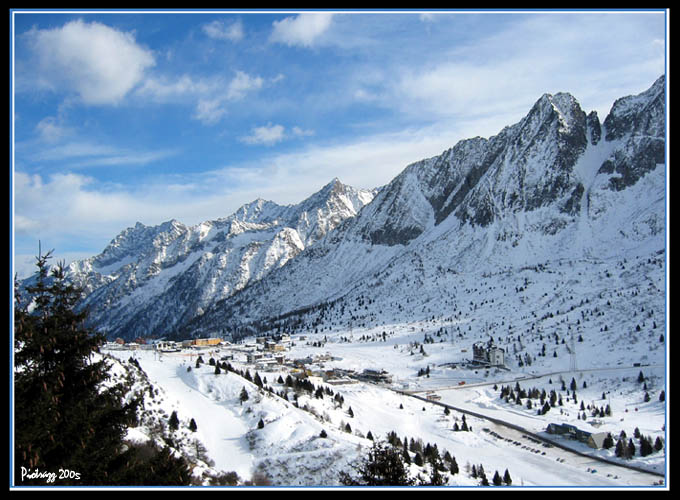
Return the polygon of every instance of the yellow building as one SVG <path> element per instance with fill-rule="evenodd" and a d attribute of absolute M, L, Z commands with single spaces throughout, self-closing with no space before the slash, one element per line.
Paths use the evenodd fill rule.
<path fill-rule="evenodd" d="M 218 338 L 207 338 L 203 339 L 195 339 L 192 341 L 192 345 L 199 346 L 212 346 L 219 345 L 222 341 L 222 339 Z"/>

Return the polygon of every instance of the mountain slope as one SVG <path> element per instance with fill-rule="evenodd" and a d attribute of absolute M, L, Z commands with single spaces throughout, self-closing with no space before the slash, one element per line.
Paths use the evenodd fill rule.
<path fill-rule="evenodd" d="M 226 297 L 284 264 L 333 229 L 345 218 L 354 216 L 360 208 L 372 199 L 373 192 L 351 188 L 335 179 L 320 191 L 298 205 L 282 206 L 260 199 L 243 206 L 232 216 L 188 227 L 174 220 L 152 227 L 138 223 L 120 233 L 101 254 L 89 259 L 72 263 L 68 270 L 69 277 L 85 288 L 86 296 L 82 305 L 90 307 L 92 323 L 109 335 L 132 339 L 139 336 L 161 336 L 171 334 L 177 325 L 183 324 L 202 312 L 217 300 Z"/>
<path fill-rule="evenodd" d="M 405 282 L 426 283 L 427 270 L 447 269 L 457 273 L 491 273 L 564 260 L 589 259 L 600 262 L 632 256 L 652 255 L 665 248 L 665 108 L 665 77 L 661 77 L 643 94 L 617 100 L 603 124 L 594 113 L 586 114 L 570 94 L 543 95 L 522 120 L 488 139 L 476 138 L 462 141 L 441 155 L 409 165 L 355 217 L 347 219 L 333 232 L 260 281 L 221 302 L 188 325 L 186 332 L 208 332 L 226 318 L 231 318 L 230 327 L 270 319 L 297 310 L 318 307 L 343 296 L 364 297 L 387 304 L 391 297 L 408 295 L 400 288 Z M 440 298 L 434 290 L 428 299 L 436 303 Z M 421 293 L 415 287 L 410 294 Z"/>
<path fill-rule="evenodd" d="M 263 327 L 275 318 L 313 309 L 320 311 L 333 301 L 366 301 L 382 304 L 383 322 L 389 322 L 396 300 L 412 300 L 436 310 L 447 310 L 446 290 L 456 287 L 456 276 L 486 276 L 534 267 L 562 269 L 564 261 L 589 262 L 592 275 L 611 272 L 612 264 L 626 258 L 656 258 L 665 248 L 665 76 L 660 77 L 645 93 L 618 99 L 602 123 L 596 113 L 586 113 L 575 98 L 567 93 L 543 94 L 520 122 L 506 127 L 493 137 L 464 139 L 440 155 L 411 164 L 381 190 L 361 191 L 345 186 L 336 179 L 298 205 L 282 206 L 258 198 L 229 217 L 188 227 L 174 220 L 150 228 L 140 223 L 121 232 L 100 255 L 69 265 L 69 276 L 86 290 L 83 305 L 90 307 L 93 324 L 111 337 L 225 335 L 239 336 Z M 348 313 L 344 315 L 344 327 L 357 319 Z M 316 323 L 328 327 L 319 312 Z M 412 306 L 409 314 L 424 314 Z"/>

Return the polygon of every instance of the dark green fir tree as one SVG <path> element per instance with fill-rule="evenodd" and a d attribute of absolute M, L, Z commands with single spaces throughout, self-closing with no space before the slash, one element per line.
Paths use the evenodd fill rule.
<path fill-rule="evenodd" d="M 114 385 L 109 383 L 109 362 L 98 352 L 104 337 L 86 327 L 87 311 L 76 309 L 82 292 L 66 279 L 64 264 L 60 263 L 50 271 L 47 260 L 52 257 L 49 253 L 37 257 L 38 272 L 33 285 L 26 288 L 27 296 L 23 297 L 16 282 L 14 301 L 13 429 L 14 433 L 14 481 L 17 486 L 45 485 L 45 478 L 23 479 L 21 471 L 37 471 L 58 473 L 59 469 L 71 471 L 69 478 L 59 478 L 59 486 L 148 485 L 188 484 L 190 475 L 184 459 L 177 459 L 165 449 L 150 448 L 123 442 L 128 428 L 137 425 L 137 409 L 141 401 L 137 399 L 126 400 L 127 387 L 122 383 Z M 29 312 L 29 296 L 33 301 Z"/>

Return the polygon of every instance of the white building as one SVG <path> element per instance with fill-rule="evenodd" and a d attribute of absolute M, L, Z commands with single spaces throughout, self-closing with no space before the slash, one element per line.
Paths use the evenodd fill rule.
<path fill-rule="evenodd" d="M 504 349 L 498 347 L 491 341 L 487 343 L 481 342 L 473 344 L 473 363 L 492 366 L 504 366 Z"/>

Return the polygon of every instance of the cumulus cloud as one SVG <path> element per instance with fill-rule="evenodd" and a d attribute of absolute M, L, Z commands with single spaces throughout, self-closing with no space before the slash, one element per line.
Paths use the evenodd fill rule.
<path fill-rule="evenodd" d="M 241 142 L 251 145 L 263 145 L 270 146 L 287 139 L 313 136 L 315 132 L 313 130 L 303 129 L 298 126 L 293 126 L 288 133 L 283 125 L 269 123 L 264 126 L 255 127 L 251 130 L 251 134 L 240 138 Z"/>
<path fill-rule="evenodd" d="M 283 140 L 285 128 L 281 125 L 275 124 L 277 125 L 267 124 L 269 125 L 253 128 L 250 135 L 241 138 L 241 141 L 247 144 L 256 145 L 261 145 L 259 144 L 270 146 Z"/>
<path fill-rule="evenodd" d="M 217 40 L 237 42 L 244 38 L 244 34 L 242 22 L 239 20 L 227 25 L 224 21 L 216 20 L 202 26 L 203 32 L 209 37 Z"/>
<path fill-rule="evenodd" d="M 318 41 L 319 37 L 325 33 L 330 27 L 333 16 L 331 13 L 319 12 L 317 13 L 303 13 L 293 17 L 287 17 L 280 21 L 274 21 L 272 33 L 270 37 L 271 41 L 284 44 L 290 46 L 296 46 L 311 47 Z"/>
<path fill-rule="evenodd" d="M 75 20 L 55 29 L 31 29 L 25 35 L 35 59 L 31 69 L 33 83 L 40 88 L 75 95 L 86 104 L 103 105 L 117 104 L 136 86 L 143 80 L 146 70 L 155 64 L 154 58 L 151 52 L 137 44 L 132 34 L 120 31 L 97 22 L 87 23 L 81 20 Z"/>
<path fill-rule="evenodd" d="M 195 110 L 191 117 L 207 125 L 218 123 L 226 113 L 228 103 L 243 99 L 249 94 L 260 90 L 264 85 L 264 78 L 237 70 L 231 80 L 227 81 L 221 76 L 197 77 L 185 74 L 175 77 L 148 78 L 135 93 L 139 96 L 160 103 L 175 103 L 183 101 L 194 104 Z"/>

